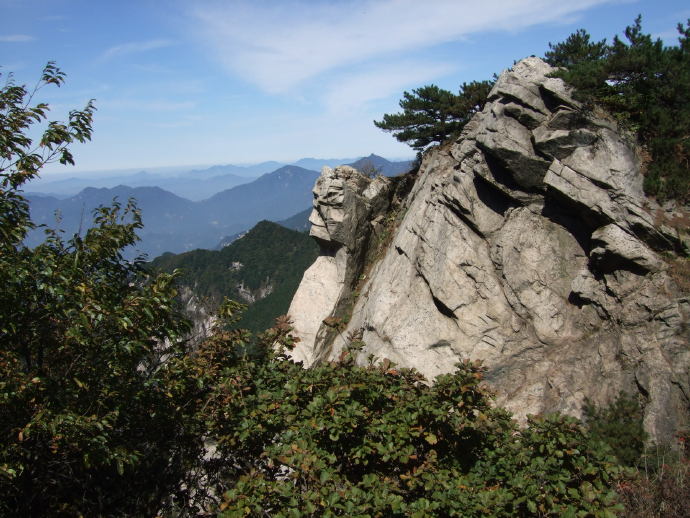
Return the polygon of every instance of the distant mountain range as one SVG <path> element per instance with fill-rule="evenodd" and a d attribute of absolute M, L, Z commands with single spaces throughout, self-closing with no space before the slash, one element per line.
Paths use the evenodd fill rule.
<path fill-rule="evenodd" d="M 276 223 L 287 228 L 301 232 L 308 232 L 310 228 L 309 218 L 312 211 L 311 207 L 304 210 L 284 220 L 278 221 Z"/>
<path fill-rule="evenodd" d="M 27 190 L 30 194 L 45 194 L 60 198 L 70 197 L 89 187 L 111 188 L 123 185 L 130 187 L 157 187 L 194 201 L 208 198 L 214 194 L 251 181 L 261 175 L 279 168 L 281 164 L 268 169 L 260 164 L 253 168 L 244 168 L 237 166 L 214 166 L 207 169 L 189 171 L 182 175 L 178 174 L 169 176 L 142 171 L 134 174 L 126 174 L 102 176 L 87 174 L 68 178 L 53 180 L 49 176 L 32 182 L 28 185 Z"/>
<path fill-rule="evenodd" d="M 262 219 L 279 220 L 285 219 L 310 206 L 312 197 L 311 190 L 320 173 L 295 166 L 285 166 L 254 181 L 218 193 L 208 199 L 200 201 L 191 201 L 157 187 L 139 187 L 119 186 L 112 188 L 86 188 L 77 195 L 64 199 L 45 196 L 29 196 L 32 220 L 36 223 L 63 229 L 68 236 L 88 228 L 93 210 L 100 205 L 110 205 L 115 197 L 122 203 L 134 197 L 142 213 L 144 228 L 140 231 L 141 241 L 135 248 L 152 258 L 166 251 L 181 252 L 198 248 L 214 248 L 223 236 L 229 236 L 249 229 Z M 43 241 L 45 235 L 38 229 L 27 235 L 27 244 L 32 247 Z M 59 224 L 55 217 L 56 211 L 60 216 Z"/>
<path fill-rule="evenodd" d="M 189 171 L 188 175 L 196 179 L 201 178 L 209 178 L 230 175 L 252 179 L 277 169 L 287 164 L 274 161 L 268 161 L 257 164 L 246 166 L 241 166 L 229 164 L 225 165 L 216 165 L 202 169 L 196 169 Z"/>
<path fill-rule="evenodd" d="M 63 198 L 41 194 L 26 194 L 30 202 L 32 219 L 35 223 L 63 229 L 68 236 L 90 227 L 92 211 L 98 206 L 111 204 L 115 197 L 122 203 L 133 197 L 142 213 L 144 227 L 140 232 L 141 242 L 127 254 L 134 256 L 138 250 L 152 258 L 166 252 L 180 253 L 198 248 L 213 249 L 232 240 L 255 225 L 260 220 L 285 221 L 284 226 L 302 231 L 308 230 L 308 218 L 312 201 L 312 190 L 319 172 L 294 165 L 286 165 L 256 179 L 242 178 L 228 171 L 236 170 L 237 166 L 219 166 L 191 172 L 184 178 L 178 178 L 180 189 L 184 182 L 210 185 L 215 181 L 230 177 L 246 182 L 217 192 L 202 200 L 192 200 L 157 186 L 118 185 L 113 187 L 86 187 L 75 195 Z M 394 174 L 409 167 L 409 162 L 391 162 L 375 154 L 352 163 L 357 167 L 369 163 L 385 174 Z M 44 234 L 40 228 L 30 233 L 26 241 L 29 246 L 35 246 L 44 240 Z M 330 161 L 308 158 L 298 161 L 305 164 L 316 164 Z M 266 162 L 256 166 L 255 172 L 275 162 Z M 133 176 L 141 180 L 147 173 Z M 58 224 L 55 216 L 57 212 L 60 219 Z M 329 162 L 341 162 L 334 159 Z"/>
<path fill-rule="evenodd" d="M 374 172 L 386 176 L 395 176 L 406 173 L 413 167 L 414 161 L 406 161 L 392 162 L 380 156 L 371 153 L 369 156 L 361 158 L 349 164 L 347 164 L 363 172 Z"/>
<path fill-rule="evenodd" d="M 217 193 L 244 183 L 249 183 L 260 176 L 278 169 L 286 165 L 293 165 L 307 169 L 319 171 L 323 165 L 334 166 L 355 161 L 355 159 L 329 159 L 303 158 L 292 164 L 270 161 L 244 166 L 228 164 L 195 169 L 161 168 L 150 171 L 127 170 L 100 172 L 84 172 L 68 176 L 64 174 L 43 176 L 32 181 L 27 186 L 27 191 L 31 194 L 42 194 L 60 198 L 72 197 L 88 187 L 112 188 L 121 185 L 132 187 L 158 187 L 193 201 L 203 200 Z"/>

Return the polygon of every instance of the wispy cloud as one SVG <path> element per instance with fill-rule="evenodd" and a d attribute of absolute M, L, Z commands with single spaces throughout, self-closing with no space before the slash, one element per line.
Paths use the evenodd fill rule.
<path fill-rule="evenodd" d="M 436 78 L 447 74 L 454 70 L 454 66 L 444 63 L 433 63 L 410 61 L 403 61 L 394 63 L 376 66 L 372 66 L 333 81 L 326 89 L 324 100 L 326 106 L 330 112 L 341 114 L 356 108 L 369 102 L 386 98 L 392 95 L 397 95 L 402 89 L 428 82 Z"/>
<path fill-rule="evenodd" d="M 12 34 L 10 35 L 0 35 L 0 42 L 16 43 L 23 42 L 28 42 L 36 40 L 33 36 L 24 34 Z"/>
<path fill-rule="evenodd" d="M 668 45 L 674 45 L 678 43 L 679 34 L 677 30 L 669 30 L 657 33 L 651 35 L 655 39 L 660 39 Z"/>
<path fill-rule="evenodd" d="M 196 126 L 198 127 L 203 118 L 199 116 L 193 115 L 188 115 L 182 118 L 172 121 L 161 121 L 155 120 L 147 122 L 147 126 L 162 129 L 174 129 L 191 127 Z"/>
<path fill-rule="evenodd" d="M 65 15 L 47 15 L 42 18 L 45 21 L 64 21 L 68 19 L 69 19 L 69 17 Z"/>
<path fill-rule="evenodd" d="M 244 0 L 226 2 L 212 1 L 194 5 L 193 14 L 201 23 L 200 31 L 222 63 L 233 73 L 271 93 L 288 92 L 307 80 L 344 67 L 402 55 L 406 53 L 465 38 L 474 34 L 491 31 L 513 31 L 548 22 L 559 22 L 594 6 L 613 2 L 617 0 L 581 0 L 577 2 L 556 3 L 551 0 L 437 0 L 426 2 L 415 0 L 353 0 L 345 2 L 329 2 L 310 0 L 286 0 L 279 3 Z"/>
<path fill-rule="evenodd" d="M 137 42 L 129 42 L 111 47 L 101 54 L 100 59 L 102 61 L 106 61 L 118 57 L 120 57 L 167 47 L 172 46 L 174 42 L 167 39 L 156 39 Z"/>
<path fill-rule="evenodd" d="M 21 61 L 13 62 L 2 64 L 0 66 L 0 74 L 15 73 L 26 68 L 27 66 L 25 62 Z"/>

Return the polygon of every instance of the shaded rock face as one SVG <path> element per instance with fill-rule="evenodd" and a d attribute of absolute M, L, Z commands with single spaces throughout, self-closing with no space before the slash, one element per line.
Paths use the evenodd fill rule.
<path fill-rule="evenodd" d="M 520 419 L 529 414 L 557 411 L 580 416 L 585 399 L 605 406 L 622 391 L 639 395 L 645 409 L 645 426 L 653 440 L 664 440 L 689 423 L 690 393 L 689 298 L 670 280 L 662 252 L 686 253 L 687 240 L 670 227 L 655 225 L 653 215 L 659 208 L 642 194 L 642 173 L 634 147 L 608 118 L 584 111 L 562 80 L 546 77 L 553 69 L 537 58 L 527 58 L 500 76 L 483 111 L 474 117 L 457 141 L 427 153 L 414 188 L 404 202 L 405 213 L 383 258 L 375 264 L 360 292 L 345 330 L 329 337 L 319 331 L 352 281 L 343 265 L 356 254 L 374 219 L 347 199 L 368 199 L 363 179 L 337 181 L 327 170 L 316 184 L 312 234 L 327 245 L 298 290 L 290 312 L 302 341 L 293 355 L 306 364 L 339 356 L 348 335 L 360 337 L 366 344 L 361 359 L 371 354 L 420 371 L 430 379 L 453 368 L 462 359 L 482 359 L 488 368 L 487 379 L 497 394 L 497 403 L 509 409 Z M 312 296 L 317 312 L 303 303 Z"/>
<path fill-rule="evenodd" d="M 293 359 L 309 365 L 324 355 L 320 348 L 315 348 L 313 344 L 329 342 L 329 327 L 322 322 L 334 314 L 342 301 L 351 296 L 352 288 L 361 273 L 371 239 L 375 237 L 383 214 L 388 210 L 393 192 L 391 179 L 381 176 L 371 179 L 349 166 L 340 166 L 333 169 L 324 166 L 313 190 L 313 209 L 309 220 L 312 226 L 310 232 L 320 245 L 321 251 L 316 261 L 305 273 L 287 313 L 293 317 L 297 334 L 301 341 L 292 352 Z"/>

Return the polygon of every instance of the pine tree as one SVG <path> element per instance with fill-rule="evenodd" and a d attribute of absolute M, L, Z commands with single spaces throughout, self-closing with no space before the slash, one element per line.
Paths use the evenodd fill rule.
<path fill-rule="evenodd" d="M 458 134 L 476 112 L 483 108 L 493 83 L 489 81 L 474 82 L 462 84 L 458 95 L 434 85 L 427 85 L 409 92 L 405 91 L 399 104 L 403 111 L 396 114 L 384 114 L 383 120 L 373 122 L 378 128 L 392 132 L 397 140 L 408 143 L 415 150 L 422 151 L 431 145 L 441 143 L 450 137 Z"/>

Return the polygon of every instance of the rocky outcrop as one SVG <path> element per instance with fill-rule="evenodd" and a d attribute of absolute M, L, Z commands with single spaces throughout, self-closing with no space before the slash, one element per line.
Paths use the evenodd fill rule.
<path fill-rule="evenodd" d="M 324 167 L 314 189 L 313 209 L 309 220 L 312 226 L 310 232 L 320 245 L 321 251 L 316 261 L 305 273 L 289 309 L 289 314 L 293 317 L 300 341 L 292 353 L 294 359 L 309 365 L 319 357 L 321 352 L 314 344 L 332 341 L 332 326 L 325 325 L 323 321 L 337 313 L 342 313 L 342 309 L 352 298 L 352 289 L 362 272 L 368 251 L 373 240 L 380 234 L 381 220 L 389 208 L 395 191 L 394 186 L 395 181 L 383 176 L 369 178 L 350 166 L 339 166 L 334 169 Z"/>
<path fill-rule="evenodd" d="M 466 358 L 483 360 L 498 402 L 519 417 L 556 410 L 579 416 L 586 399 L 603 406 L 623 391 L 638 395 L 645 408 L 645 426 L 653 440 L 669 438 L 674 431 L 689 424 L 690 392 L 689 299 L 670 278 L 663 254 L 687 254 L 687 235 L 654 220 L 660 208 L 643 196 L 641 166 L 633 144 L 605 114 L 585 111 L 562 80 L 547 77 L 553 69 L 537 58 L 527 58 L 500 76 L 483 111 L 475 116 L 455 142 L 426 153 L 412 192 L 404 200 L 401 220 L 389 246 L 364 279 L 354 260 L 361 261 L 375 224 L 390 204 L 390 187 L 383 179 L 370 181 L 350 169 L 325 170 L 316 185 L 311 234 L 322 243 L 322 254 L 304 276 L 290 311 L 301 340 L 293 356 L 306 364 L 337 357 L 351 336 L 358 336 L 366 344 L 362 359 L 371 354 L 420 370 L 428 378 L 453 370 L 456 363 Z M 338 333 L 328 332 L 334 317 L 340 318 Z M 348 298 L 352 313 L 343 316 L 343 298 Z"/>
<path fill-rule="evenodd" d="M 188 319 L 191 324 L 191 328 L 187 336 L 189 343 L 194 347 L 210 336 L 217 322 L 216 312 L 199 298 L 191 287 L 182 284 L 178 296 L 178 298 L 183 315 Z"/>
<path fill-rule="evenodd" d="M 275 288 L 271 282 L 270 278 L 266 278 L 259 288 L 253 290 L 247 287 L 243 281 L 239 282 L 235 287 L 237 291 L 238 297 L 243 303 L 252 304 L 266 297 L 272 293 Z"/>

